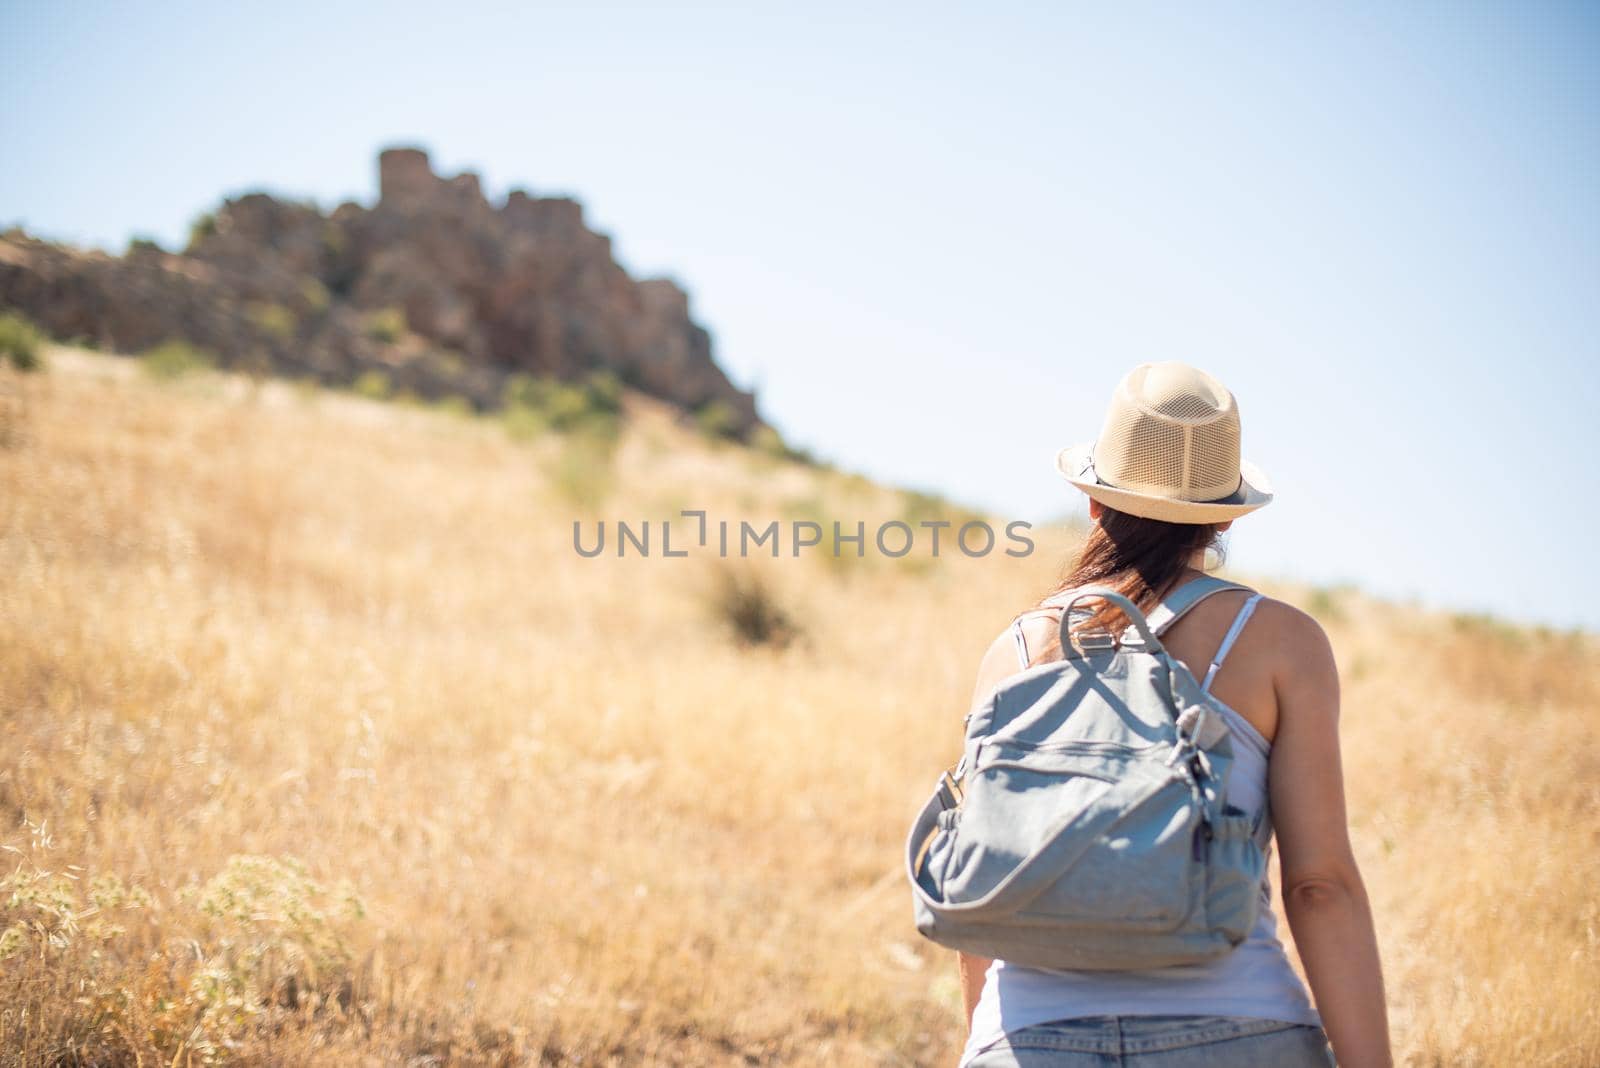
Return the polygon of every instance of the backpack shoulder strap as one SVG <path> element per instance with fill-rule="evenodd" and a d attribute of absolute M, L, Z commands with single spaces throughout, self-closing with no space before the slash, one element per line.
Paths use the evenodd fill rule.
<path fill-rule="evenodd" d="M 1146 617 L 1152 631 L 1159 637 L 1192 608 L 1211 595 L 1228 590 L 1241 590 L 1253 592 L 1248 586 L 1204 574 L 1185 583 L 1167 595 Z"/>
<path fill-rule="evenodd" d="M 1146 617 L 1152 632 L 1158 637 L 1193 607 L 1209 596 L 1227 590 L 1242 590 L 1254 593 L 1248 586 L 1211 576 L 1200 576 L 1181 585 L 1160 602 Z M 1030 657 L 1023 627 L 1024 620 L 1031 615 L 1045 613 L 1059 614 L 1060 607 L 1073 591 L 1067 590 L 1049 599 L 1042 605 L 1019 614 L 1013 621 L 1010 627 L 1018 656 L 1019 667 L 1025 671 L 1030 665 Z M 1122 640 L 1137 642 L 1137 632 L 1131 626 Z M 1082 616 L 1092 614 L 1085 606 L 1079 605 L 1072 610 Z"/>

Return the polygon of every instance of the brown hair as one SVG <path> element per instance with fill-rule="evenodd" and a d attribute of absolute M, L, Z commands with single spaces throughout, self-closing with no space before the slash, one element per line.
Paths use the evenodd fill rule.
<path fill-rule="evenodd" d="M 1211 548 L 1222 554 L 1220 524 L 1178 524 L 1139 517 L 1102 505 L 1101 517 L 1091 528 L 1076 561 L 1055 588 L 1039 601 L 1039 607 L 1067 590 L 1091 584 L 1107 586 L 1122 594 L 1147 613 L 1170 591 L 1195 552 Z M 1088 599 L 1082 603 L 1095 609 L 1092 615 L 1072 630 L 1105 629 L 1118 635 L 1129 623 L 1121 609 Z M 1050 653 L 1060 647 L 1054 635 L 1040 654 Z"/>

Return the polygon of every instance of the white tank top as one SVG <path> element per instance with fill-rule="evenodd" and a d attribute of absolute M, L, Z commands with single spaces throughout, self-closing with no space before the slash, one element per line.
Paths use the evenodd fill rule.
<path fill-rule="evenodd" d="M 1045 972 L 995 960 L 986 974 L 963 1059 L 1007 1033 L 1053 1020 L 1102 1015 L 1218 1015 L 1268 1019 L 1320 1026 L 1321 1021 L 1277 936 L 1277 923 L 1270 904 L 1270 875 L 1262 876 L 1262 908 L 1248 937 L 1226 955 L 1205 963 L 1135 971 Z M 1272 829 L 1266 787 L 1270 743 L 1242 715 L 1213 697 L 1233 732 L 1234 760 L 1225 795 L 1226 802 L 1258 817 L 1257 839 L 1271 855 Z M 1205 679 L 1206 689 L 1255 604 L 1255 596 L 1242 608 Z"/>

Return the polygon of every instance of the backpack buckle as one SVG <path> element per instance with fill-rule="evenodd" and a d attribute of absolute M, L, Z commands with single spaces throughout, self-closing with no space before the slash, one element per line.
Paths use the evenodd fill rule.
<path fill-rule="evenodd" d="M 1204 750 L 1213 747 L 1230 733 L 1229 728 L 1225 721 L 1210 708 L 1200 704 L 1193 704 L 1186 708 L 1178 717 L 1176 722 L 1180 734 L 1191 742 L 1196 748 Z"/>
<path fill-rule="evenodd" d="M 942 771 L 939 780 L 941 786 L 950 793 L 958 806 L 964 799 L 964 790 L 963 786 L 966 760 L 965 754 L 955 767 Z"/>
<path fill-rule="evenodd" d="M 1102 628 L 1072 632 L 1071 641 L 1085 656 L 1093 656 L 1097 654 L 1115 652 L 1118 648 L 1117 639 L 1111 632 Z"/>

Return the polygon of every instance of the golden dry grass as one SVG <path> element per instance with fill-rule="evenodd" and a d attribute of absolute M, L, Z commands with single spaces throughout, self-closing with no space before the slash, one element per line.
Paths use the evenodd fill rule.
<path fill-rule="evenodd" d="M 1067 532 L 1045 533 L 1033 558 L 848 563 L 778 560 L 760 574 L 800 631 L 785 649 L 740 646 L 707 606 L 719 579 L 708 559 L 578 559 L 570 525 L 582 507 L 634 521 L 701 506 L 717 516 L 890 517 L 899 498 L 866 482 L 704 443 L 636 400 L 599 505 L 570 491 L 594 456 L 565 454 L 557 437 L 516 442 L 494 422 L 210 376 L 160 385 L 120 360 L 55 350 L 48 375 L 6 379 L 0 421 L 0 855 L 0 934 L 0 1061 L 7 1063 L 633 1063 L 952 1064 L 962 1036 L 952 958 L 915 936 L 898 855 L 907 822 L 938 769 L 953 759 L 976 660 L 993 634 L 1053 577 L 1070 546 Z M 1600 660 L 1592 639 L 1435 616 L 1362 598 L 1266 585 L 1324 618 L 1342 660 L 1351 823 L 1378 917 L 1399 1058 L 1411 1066 L 1600 1064 Z"/>

